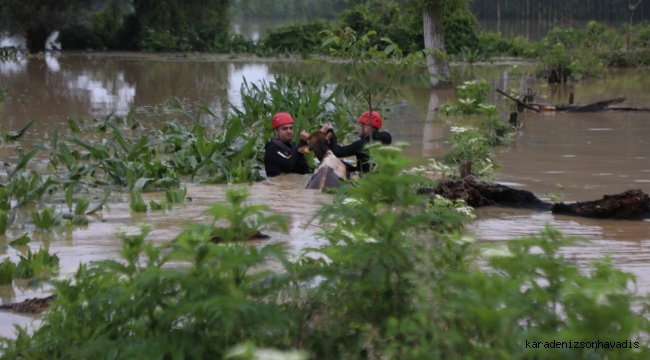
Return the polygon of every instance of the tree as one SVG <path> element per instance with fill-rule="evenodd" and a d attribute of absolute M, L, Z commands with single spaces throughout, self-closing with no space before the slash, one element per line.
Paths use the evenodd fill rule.
<path fill-rule="evenodd" d="M 48 37 L 55 31 L 60 29 L 64 26 L 75 22 L 83 18 L 90 5 L 89 0 L 0 0 L 0 30 L 8 31 L 10 34 L 21 35 L 26 39 L 28 50 L 33 53 L 44 51 Z"/>
<path fill-rule="evenodd" d="M 449 76 L 449 66 L 444 57 L 445 49 L 445 27 L 443 24 L 443 18 L 446 12 L 469 12 L 469 4 L 468 0 L 411 0 L 408 4 L 411 9 L 422 13 L 423 23 L 423 30 L 425 50 L 428 50 L 427 61 L 429 72 L 432 76 L 431 80 L 433 85 L 438 83 L 438 75 L 445 77 Z"/>
<path fill-rule="evenodd" d="M 140 38 L 141 47 L 143 42 L 156 45 L 153 50 L 161 50 L 167 47 L 166 43 L 175 42 L 188 44 L 193 50 L 213 50 L 216 45 L 227 37 L 229 24 L 228 13 L 230 5 L 230 0 L 134 0 L 133 5 Z M 155 49 L 157 45 L 162 45 L 160 49 Z"/>

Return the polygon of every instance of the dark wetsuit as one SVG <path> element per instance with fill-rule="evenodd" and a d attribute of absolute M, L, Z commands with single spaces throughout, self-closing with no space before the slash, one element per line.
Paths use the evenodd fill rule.
<path fill-rule="evenodd" d="M 369 172 L 370 170 L 369 155 L 363 151 L 365 147 L 370 141 L 369 135 L 363 138 L 355 141 L 348 146 L 339 146 L 335 134 L 331 129 L 332 137 L 330 141 L 330 148 L 335 156 L 340 157 L 356 156 L 357 160 L 357 170 L 363 172 Z M 372 135 L 373 141 L 377 140 L 381 141 L 383 145 L 390 145 L 392 141 L 391 135 L 387 132 L 372 131 Z"/>
<path fill-rule="evenodd" d="M 306 174 L 311 172 L 303 153 L 298 152 L 299 147 L 306 145 L 305 141 L 301 140 L 297 147 L 293 142 L 282 142 L 277 138 L 269 141 L 265 146 L 265 150 L 264 161 L 267 177 L 272 177 L 277 176 L 283 173 L 289 173 Z"/>

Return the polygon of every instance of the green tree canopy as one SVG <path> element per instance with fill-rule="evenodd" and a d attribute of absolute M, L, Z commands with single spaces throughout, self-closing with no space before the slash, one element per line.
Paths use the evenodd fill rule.
<path fill-rule="evenodd" d="M 141 41 L 150 42 L 165 36 L 175 37 L 180 42 L 189 44 L 194 50 L 213 50 L 214 44 L 227 36 L 229 24 L 228 13 L 230 5 L 230 0 L 132 0 Z"/>
<path fill-rule="evenodd" d="M 0 30 L 8 31 L 11 34 L 24 36 L 27 42 L 27 47 L 30 52 L 35 53 L 45 50 L 46 42 L 49 36 L 55 31 L 60 29 L 64 26 L 75 22 L 82 18 L 85 13 L 89 8 L 89 0 L 0 0 Z"/>

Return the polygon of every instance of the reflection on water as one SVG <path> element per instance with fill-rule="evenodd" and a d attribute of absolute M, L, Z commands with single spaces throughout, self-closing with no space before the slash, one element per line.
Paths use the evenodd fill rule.
<path fill-rule="evenodd" d="M 223 114 L 229 103 L 241 104 L 239 89 L 245 76 L 248 82 L 269 81 L 276 74 L 330 74 L 316 65 L 299 62 L 213 61 L 201 54 L 178 59 L 174 55 L 110 54 L 48 55 L 0 63 L 0 88 L 8 89 L 6 102 L 0 110 L 0 125 L 15 131 L 33 118 L 40 120 L 26 135 L 24 141 L 0 148 L 0 160 L 15 161 L 19 147 L 41 139 L 43 132 L 57 122 L 63 126 L 68 116 L 101 117 L 113 112 L 124 116 L 132 105 L 137 110 L 136 117 L 159 122 L 169 118 L 156 110 L 169 99 L 191 105 L 204 103 L 217 115 Z M 564 201 L 582 201 L 637 188 L 650 194 L 650 163 L 647 151 L 650 147 L 650 123 L 644 113 L 525 113 L 520 115 L 523 126 L 511 145 L 503 148 L 498 156 L 502 167 L 496 180 L 531 191 L 540 197 L 555 190 L 558 183 L 564 187 Z M 470 228 L 481 241 L 507 241 L 513 237 L 533 234 L 549 222 L 566 234 L 586 237 L 592 242 L 567 249 L 567 254 L 581 263 L 610 252 L 617 265 L 638 275 L 640 287 L 644 292 L 650 291 L 650 248 L 650 223 L 577 219 L 514 210 L 480 209 L 478 219 Z M 116 227 L 144 221 L 153 223 L 156 228 L 150 236 L 158 243 L 171 239 L 182 230 L 183 224 L 190 221 L 210 221 L 202 212 L 212 203 L 223 201 L 227 186 L 189 184 L 188 195 L 192 200 L 169 211 L 132 214 L 126 198 L 116 198 L 87 226 L 62 234 L 35 234 L 30 247 L 36 251 L 42 244 L 61 258 L 62 274 L 71 274 L 79 263 L 115 257 L 121 244 L 114 234 Z M 385 126 L 395 140 L 408 142 L 407 155 L 420 158 L 441 158 L 447 149 L 451 126 L 478 126 L 481 117 L 444 117 L 436 112 L 436 107 L 455 99 L 454 86 L 443 86 L 432 90 L 415 87 L 404 87 L 406 99 L 397 101 L 385 113 Z M 290 233 L 286 235 L 273 234 L 272 242 L 285 242 L 296 255 L 302 248 L 318 245 L 316 224 L 306 225 L 320 202 L 330 202 L 332 196 L 304 189 L 309 176 L 287 175 L 251 185 L 251 202 L 269 204 L 273 211 L 290 216 Z M 650 106 L 650 78 L 638 71 L 610 71 L 604 78 L 586 81 L 576 85 L 576 103 L 587 103 L 619 96 L 627 96 L 627 106 Z M 484 66 L 452 66 L 452 76 L 459 81 L 485 78 L 494 87 L 524 91 L 530 87 L 535 93 L 535 102 L 565 103 L 569 93 L 567 86 L 551 86 L 530 77 L 513 76 L 510 64 Z M 6 236 L 0 236 L 0 254 L 16 260 L 21 250 L 6 246 L 8 242 L 34 229 L 29 219 L 28 207 L 19 214 L 26 226 L 11 228 Z M 41 290 L 22 286 L 0 288 L 0 298 L 4 303 L 39 295 Z M 26 322 L 26 318 L 0 313 L 0 323 Z M 162 199 L 163 193 L 145 194 L 145 201 Z M 490 101 L 502 103 L 500 95 L 491 92 Z M 11 330 L 0 329 L 0 335 L 11 336 Z"/>
<path fill-rule="evenodd" d="M 541 214 L 523 210 L 488 208 L 475 211 L 479 220 L 470 226 L 469 231 L 475 234 L 477 240 L 485 242 L 505 242 L 515 238 L 535 235 L 548 224 L 560 230 L 565 237 L 574 236 L 586 240 L 573 245 L 563 248 L 561 254 L 582 264 L 587 264 L 592 260 L 606 256 L 610 256 L 619 267 L 636 275 L 638 279 L 637 286 L 641 293 L 650 293 L 650 278 L 647 273 L 650 266 L 650 221 L 620 221 L 588 219 L 553 215 L 549 213 Z"/>

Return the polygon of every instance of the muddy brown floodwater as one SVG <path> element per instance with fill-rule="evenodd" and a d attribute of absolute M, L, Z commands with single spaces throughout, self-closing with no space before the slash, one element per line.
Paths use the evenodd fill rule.
<path fill-rule="evenodd" d="M 42 139 L 45 130 L 57 123 L 63 130 L 66 117 L 101 118 L 112 112 L 124 116 L 133 105 L 138 119 L 144 122 L 159 122 L 169 118 L 162 105 L 170 99 L 190 106 L 203 103 L 219 115 L 227 109 L 227 101 L 240 104 L 239 89 L 244 77 L 250 82 L 273 79 L 276 74 L 308 74 L 322 71 L 315 64 L 208 56 L 197 54 L 181 57 L 171 54 L 118 54 L 84 53 L 79 54 L 47 54 L 41 57 L 0 62 L 0 88 L 7 89 L 6 102 L 0 105 L 0 126 L 16 131 L 33 117 L 39 120 L 20 143 L 0 147 L 0 160 L 15 162 L 18 148 Z M 496 175 L 496 181 L 531 191 L 546 200 L 559 183 L 564 189 L 563 201 L 591 200 L 629 189 L 640 189 L 650 194 L 650 113 L 570 113 L 544 114 L 524 113 L 520 117 L 524 126 L 510 145 L 500 150 L 499 158 L 502 168 Z M 169 211 L 132 214 L 126 199 L 118 194 L 89 225 L 59 234 L 35 234 L 33 224 L 26 220 L 0 237 L 0 255 L 16 261 L 25 248 L 7 247 L 8 242 L 27 232 L 34 235 L 29 246 L 35 251 L 42 245 L 61 258 L 61 276 L 71 275 L 80 263 L 115 257 L 120 247 L 119 239 L 114 235 L 115 228 L 143 221 L 156 225 L 150 237 L 155 243 L 169 240 L 181 231 L 184 223 L 209 220 L 202 212 L 212 203 L 223 201 L 228 185 L 187 184 L 190 201 Z M 513 238 L 537 233 L 547 222 L 566 234 L 582 237 L 590 241 L 564 249 L 564 255 L 584 264 L 596 257 L 610 254 L 617 266 L 638 276 L 637 286 L 642 293 L 650 293 L 650 221 L 612 221 L 564 217 L 521 210 L 486 208 L 475 211 L 479 218 L 467 229 L 483 242 L 505 242 Z M 475 126 L 480 119 L 476 117 L 442 117 L 434 111 L 440 105 L 456 98 L 452 87 L 437 89 L 405 88 L 406 100 L 397 102 L 385 116 L 387 129 L 397 141 L 408 141 L 407 155 L 417 158 L 441 158 L 447 149 L 451 126 Z M 303 189 L 310 176 L 288 175 L 249 185 L 252 195 L 249 202 L 268 204 L 272 211 L 290 216 L 289 235 L 272 234 L 271 242 L 284 242 L 298 255 L 303 248 L 320 244 L 317 225 L 307 223 L 320 203 L 331 201 L 331 195 Z M 537 79 L 520 75 L 528 66 L 505 62 L 487 65 L 452 66 L 453 76 L 457 81 L 486 79 L 496 88 L 534 89 L 537 101 L 567 102 L 568 87 L 550 87 Z M 576 103 L 585 103 L 627 95 L 626 106 L 650 106 L 650 78 L 635 70 L 610 71 L 601 79 L 585 81 L 576 85 Z M 48 292 L 47 286 L 34 287 L 16 280 L 13 286 L 0 286 L 1 302 L 19 301 Z M 13 324 L 27 325 L 36 318 L 0 312 L 0 336 L 13 337 Z M 145 201 L 163 198 L 162 193 L 146 193 Z M 19 214 L 20 219 L 28 219 L 29 208 Z M 491 94 L 491 101 L 503 103 L 497 94 Z"/>

